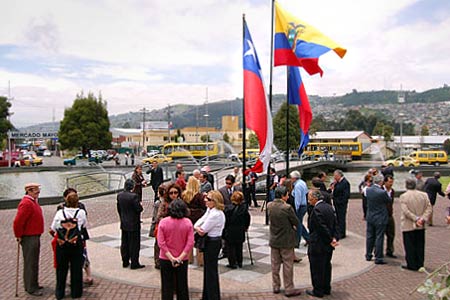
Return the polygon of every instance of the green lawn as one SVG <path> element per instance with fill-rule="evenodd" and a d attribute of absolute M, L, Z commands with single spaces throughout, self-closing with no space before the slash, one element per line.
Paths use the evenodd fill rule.
<path fill-rule="evenodd" d="M 442 183 L 442 187 L 444 191 L 445 191 L 447 187 L 450 182 L 450 176 L 444 176 L 442 177 L 438 180 Z"/>

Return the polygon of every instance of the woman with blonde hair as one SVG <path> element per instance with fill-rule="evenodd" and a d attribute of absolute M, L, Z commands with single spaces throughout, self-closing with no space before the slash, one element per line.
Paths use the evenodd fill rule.
<path fill-rule="evenodd" d="M 223 198 L 220 192 L 214 190 L 209 192 L 205 198 L 207 209 L 205 213 L 194 225 L 194 230 L 201 236 L 207 235 L 206 240 L 204 254 L 203 290 L 202 295 L 202 300 L 216 300 L 220 299 L 220 290 L 218 268 L 218 258 L 221 247 L 221 238 L 223 229 L 225 225 L 225 216 L 223 212 L 224 208 Z"/>
<path fill-rule="evenodd" d="M 186 188 L 182 195 L 182 199 L 187 205 L 190 211 L 190 215 L 188 217 L 191 221 L 193 225 L 199 220 L 206 210 L 206 207 L 204 199 L 205 196 L 200 192 L 200 184 L 198 180 L 194 176 L 190 176 L 187 183 Z M 203 266 L 203 254 L 196 247 L 197 262 L 198 266 Z M 189 263 L 193 263 L 193 255 L 192 250 L 189 256 Z"/>

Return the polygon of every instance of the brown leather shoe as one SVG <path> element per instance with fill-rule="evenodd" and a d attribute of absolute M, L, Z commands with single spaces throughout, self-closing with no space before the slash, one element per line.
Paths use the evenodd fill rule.
<path fill-rule="evenodd" d="M 280 292 L 280 288 L 274 288 L 273 291 L 274 294 L 279 294 Z"/>
<path fill-rule="evenodd" d="M 289 292 L 286 292 L 285 295 L 287 297 L 293 297 L 301 295 L 301 290 L 299 289 L 294 289 Z"/>

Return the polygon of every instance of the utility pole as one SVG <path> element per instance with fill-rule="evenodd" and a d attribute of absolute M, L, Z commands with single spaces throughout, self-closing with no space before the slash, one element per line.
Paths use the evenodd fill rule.
<path fill-rule="evenodd" d="M 405 103 L 406 93 L 405 94 L 402 90 L 402 85 L 400 85 L 400 90 L 398 94 L 399 111 L 401 111 L 398 113 L 398 117 L 400 120 L 400 150 L 399 152 L 401 157 L 403 154 L 403 119 L 405 115 L 404 116 L 403 109 L 403 104 Z"/>
<path fill-rule="evenodd" d="M 198 135 L 199 119 L 199 107 L 197 104 L 196 109 L 196 143 L 198 143 Z"/>
<path fill-rule="evenodd" d="M 209 143 L 209 135 L 208 120 L 209 116 L 208 111 L 208 86 L 206 89 L 206 93 L 205 110 L 205 114 L 204 114 L 206 126 L 206 163 L 208 166 L 209 162 L 209 155 L 208 151 L 209 146 L 208 141 Z"/>
<path fill-rule="evenodd" d="M 8 167 L 11 167 L 11 161 L 12 157 L 11 148 L 11 130 L 9 130 L 8 133 L 8 151 L 9 155 L 8 162 Z M 8 79 L 8 98 L 7 100 L 8 102 L 11 101 L 11 91 L 10 82 Z M 7 118 L 9 121 L 10 119 L 10 113 Z"/>
<path fill-rule="evenodd" d="M 139 111 L 143 113 L 142 130 L 142 153 L 145 153 L 145 135 L 146 119 L 146 109 L 145 107 Z"/>
<path fill-rule="evenodd" d="M 171 142 L 170 131 L 171 113 L 170 108 L 170 104 L 168 104 L 167 112 L 168 124 L 168 140 L 169 144 Z"/>

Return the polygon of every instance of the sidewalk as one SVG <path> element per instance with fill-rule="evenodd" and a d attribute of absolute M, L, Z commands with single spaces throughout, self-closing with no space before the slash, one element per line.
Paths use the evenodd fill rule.
<path fill-rule="evenodd" d="M 148 287 L 160 288 L 160 279 L 159 270 L 154 269 L 153 253 L 154 238 L 148 238 L 148 229 L 150 225 L 150 219 L 145 219 L 143 225 L 140 258 L 141 263 L 147 267 L 138 271 L 122 268 L 120 256 L 120 239 L 119 224 L 115 223 L 101 226 L 89 231 L 92 237 L 88 246 L 90 259 L 93 263 L 93 267 L 97 276 L 113 280 L 120 278 L 120 282 Z M 226 258 L 219 261 L 219 269 L 221 285 L 221 291 L 227 293 L 234 293 L 244 290 L 249 293 L 272 291 L 271 278 L 270 254 L 268 226 L 264 225 L 264 216 L 254 208 L 251 212 L 253 216 L 251 226 L 249 230 L 249 239 L 252 253 L 253 265 L 251 263 L 247 243 L 244 244 L 244 255 L 243 268 L 234 270 L 225 267 L 228 262 Z M 336 264 L 333 270 L 333 278 L 339 280 L 367 270 L 374 265 L 364 260 L 364 256 L 357 255 L 365 243 L 364 237 L 349 232 L 348 238 L 344 240 L 334 253 L 334 260 L 339 261 L 353 260 L 352 264 L 348 266 Z M 302 262 L 295 264 L 294 273 L 296 287 L 306 287 L 311 285 L 310 280 L 309 264 L 306 254 L 307 249 L 303 246 L 296 250 L 297 256 L 303 258 Z M 202 291 L 203 268 L 191 263 L 189 267 L 189 286 L 191 291 Z"/>
<path fill-rule="evenodd" d="M 325 299 L 426 299 L 418 293 L 408 294 L 425 278 L 425 274 L 404 270 L 399 267 L 405 261 L 400 230 L 400 206 L 398 200 L 394 205 L 397 227 L 395 248 L 399 259 L 387 259 L 388 265 L 378 266 L 364 261 L 364 248 L 365 224 L 362 220 L 361 201 L 356 199 L 349 202 L 348 223 L 349 237 L 343 240 L 333 255 L 333 272 L 332 295 Z M 91 237 L 88 247 L 94 274 L 94 285 L 84 290 L 84 299 L 160 299 L 159 272 L 153 268 L 152 250 L 153 240 L 145 238 L 141 252 L 142 262 L 148 266 L 140 270 L 122 269 L 118 246 L 120 233 L 117 216 L 115 194 L 83 201 L 87 205 Z M 254 262 L 253 266 L 249 264 L 248 254 L 244 252 L 244 269 L 229 270 L 223 266 L 227 260 L 221 260 L 220 272 L 222 299 L 287 299 L 281 294 L 275 295 L 271 292 L 270 269 L 267 242 L 267 226 L 263 225 L 264 217 L 260 210 L 252 209 L 252 224 L 250 232 L 251 245 Z M 12 233 L 12 223 L 17 210 L 0 210 L 0 233 L 3 238 L 0 249 L 3 255 L 0 271 L 0 299 L 13 299 L 15 294 L 15 281 L 17 246 Z M 431 270 L 450 259 L 450 232 L 442 219 L 449 202 L 439 198 L 435 207 L 435 226 L 428 228 L 426 232 L 426 267 Z M 55 273 L 53 266 L 49 234 L 44 234 L 41 241 L 40 282 L 44 287 L 44 297 L 28 297 L 23 289 L 22 276 L 22 266 L 20 266 L 19 295 L 18 299 L 54 299 Z M 202 271 L 194 265 L 189 268 L 189 279 L 191 299 L 201 299 Z M 295 266 L 295 275 L 294 282 L 297 287 L 310 287 L 308 259 L 304 257 L 303 261 Z M 55 212 L 55 206 L 44 206 L 46 228 L 50 225 Z M 148 230 L 151 210 L 145 205 L 143 230 Z M 297 299 L 314 299 L 304 293 Z M 148 188 L 144 192 L 144 199 L 149 199 Z M 301 247 L 299 254 L 304 254 L 306 249 Z"/>

